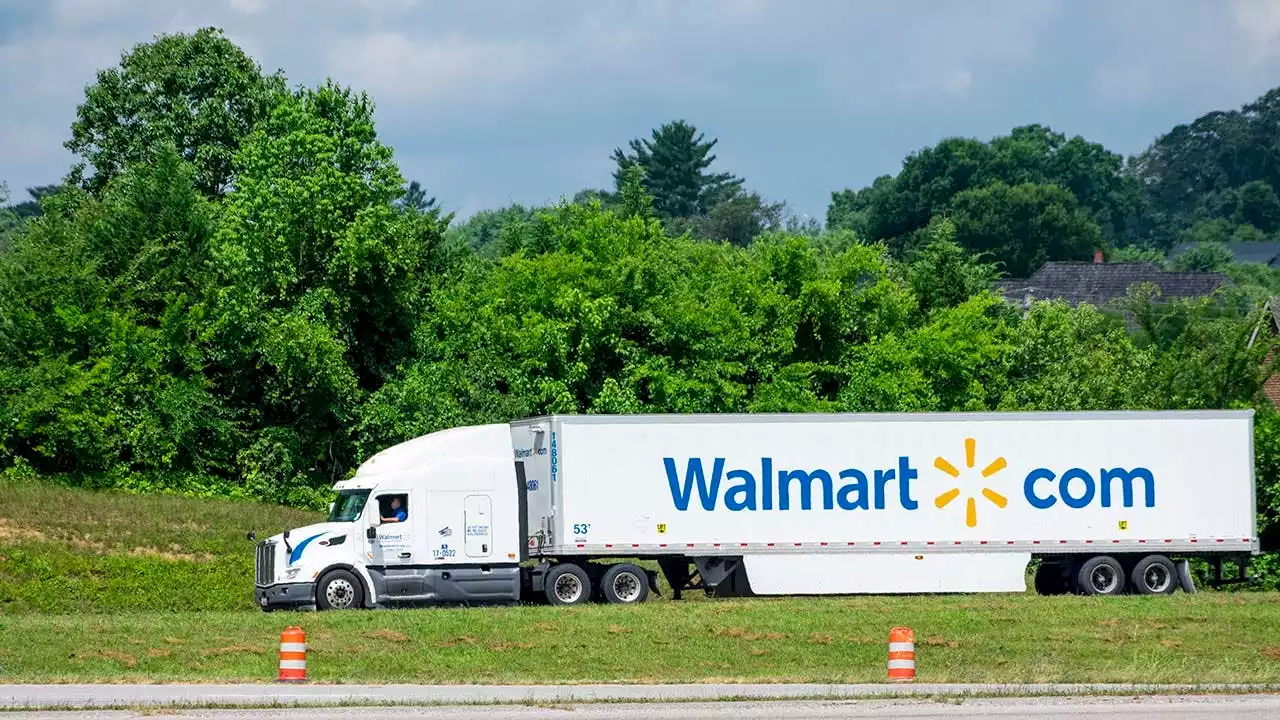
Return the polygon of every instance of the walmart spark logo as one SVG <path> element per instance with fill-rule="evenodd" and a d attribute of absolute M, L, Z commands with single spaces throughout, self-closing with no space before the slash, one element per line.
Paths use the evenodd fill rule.
<path fill-rule="evenodd" d="M 960 487 L 955 487 L 935 497 L 934 503 L 937 508 L 942 509 L 959 497 L 961 493 Z M 983 479 L 989 478 L 1008 467 L 1004 457 L 998 457 L 980 471 Z M 934 467 L 953 478 L 960 479 L 961 473 L 954 465 L 940 455 L 934 462 Z M 983 487 L 980 494 L 1000 509 L 1006 508 L 1008 501 L 1006 497 L 987 487 Z M 966 525 L 971 528 L 977 525 L 977 509 L 975 496 L 969 495 L 966 504 Z M 974 438 L 966 438 L 965 443 L 966 468 L 971 469 L 975 468 L 976 442 Z"/>

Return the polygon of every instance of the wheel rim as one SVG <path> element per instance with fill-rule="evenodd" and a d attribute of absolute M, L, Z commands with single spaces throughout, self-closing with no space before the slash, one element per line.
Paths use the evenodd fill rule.
<path fill-rule="evenodd" d="M 583 589 L 582 583 L 578 577 L 570 573 L 565 573 L 555 580 L 554 589 L 556 596 L 561 602 L 568 603 L 576 602 L 581 597 Z"/>
<path fill-rule="evenodd" d="M 641 596 L 641 587 L 640 580 L 633 573 L 624 571 L 617 574 L 612 582 L 613 592 L 618 601 L 625 603 L 635 602 Z"/>
<path fill-rule="evenodd" d="M 1162 593 L 1168 590 L 1172 583 L 1172 576 L 1167 567 L 1160 564 L 1153 564 L 1146 569 L 1143 576 L 1146 587 L 1151 593 Z"/>
<path fill-rule="evenodd" d="M 1099 594 L 1109 594 L 1113 592 L 1118 584 L 1118 574 L 1115 569 L 1108 565 L 1101 565 L 1093 569 L 1090 576 L 1090 580 L 1093 590 Z"/>
<path fill-rule="evenodd" d="M 354 601 L 355 591 L 354 586 L 348 581 L 342 578 L 338 578 L 330 581 L 326 586 L 325 593 L 329 606 L 335 609 L 345 609 L 351 607 Z"/>

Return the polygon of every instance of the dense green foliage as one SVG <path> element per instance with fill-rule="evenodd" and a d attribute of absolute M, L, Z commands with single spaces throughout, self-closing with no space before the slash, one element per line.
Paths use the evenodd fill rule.
<path fill-rule="evenodd" d="M 139 46 L 89 88 L 68 144 L 95 173 L 40 196 L 38 213 L 0 215 L 0 460 L 81 484 L 242 497 L 313 506 L 326 486 L 385 445 L 441 428 L 546 413 L 1151 409 L 1256 407 L 1261 518 L 1269 539 L 1280 529 L 1280 420 L 1259 393 L 1272 340 L 1261 301 L 1280 290 L 1278 274 L 1262 266 L 1238 267 L 1213 244 L 1183 255 L 1182 266 L 1227 270 L 1233 284 L 1216 298 L 1169 304 L 1135 288 L 1125 318 L 1092 308 L 1040 302 L 1023 311 L 988 292 L 998 274 L 1027 275 L 1048 259 L 1088 259 L 1099 247 L 1125 259 L 1158 260 L 1175 239 L 1265 238 L 1280 222 L 1271 160 L 1244 160 L 1251 151 L 1269 157 L 1271 100 L 1240 116 L 1230 152 L 1204 150 L 1205 139 L 1180 127 L 1130 163 L 1098 145 L 1030 125 L 988 142 L 952 138 L 908 156 L 900 173 L 860 190 L 834 193 L 826 230 L 799 226 L 729 173 L 710 170 L 714 143 L 685 122 L 667 124 L 615 154 L 615 191 L 584 191 L 551 207 L 491 209 L 455 225 L 417 183 L 408 184 L 374 128 L 372 100 L 332 82 L 291 91 L 211 29 Z"/>

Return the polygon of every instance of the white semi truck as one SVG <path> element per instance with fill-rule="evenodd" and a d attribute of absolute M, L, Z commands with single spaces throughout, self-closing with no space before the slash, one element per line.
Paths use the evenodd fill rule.
<path fill-rule="evenodd" d="M 1025 591 L 1029 562 L 1039 560 L 1033 584 L 1039 593 L 1148 594 L 1194 591 L 1186 559 L 1206 558 L 1221 571 L 1223 559 L 1239 561 L 1240 573 L 1259 548 L 1256 523 L 1251 411 L 555 416 L 440 431 L 391 447 L 368 459 L 350 479 L 337 483 L 328 522 L 293 530 L 256 544 L 256 600 L 263 609 L 294 607 L 334 609 L 440 603 L 640 603 L 657 589 L 657 573 L 634 562 L 654 560 L 675 593 L 698 588 L 716 596 Z"/>

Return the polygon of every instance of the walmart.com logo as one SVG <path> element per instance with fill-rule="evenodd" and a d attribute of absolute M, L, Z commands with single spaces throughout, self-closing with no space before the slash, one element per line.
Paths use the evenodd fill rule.
<path fill-rule="evenodd" d="M 757 464 L 733 464 L 725 455 L 661 457 L 673 508 L 681 513 L 691 510 L 741 512 L 770 511 L 916 511 L 920 506 L 913 491 L 918 490 L 919 473 L 909 454 L 898 454 L 871 465 L 822 468 L 805 462 L 781 461 L 769 455 L 760 456 Z M 1156 508 L 1156 475 L 1146 466 L 1117 466 L 1106 460 L 1106 465 L 1035 467 L 1028 471 L 1018 470 L 1016 482 L 1021 483 L 1021 494 L 1030 510 L 1062 512 L 1097 507 Z M 978 470 L 975 438 L 965 438 L 965 469 L 976 478 L 960 482 L 935 497 L 933 504 L 941 511 L 965 494 L 965 525 L 976 529 L 978 522 L 978 494 L 998 509 L 1008 508 L 1009 499 L 985 484 L 968 493 L 963 493 L 964 482 L 989 479 L 1009 468 L 1005 457 L 997 457 Z M 961 481 L 963 472 L 944 457 L 938 456 L 932 465 L 953 480 Z"/>
<path fill-rule="evenodd" d="M 943 457 L 939 456 L 934 460 L 934 467 L 955 479 L 959 479 L 962 473 L 951 463 Z M 955 487 L 937 496 L 933 502 L 941 510 L 961 495 L 960 487 Z M 983 479 L 989 478 L 1007 467 L 1007 463 L 1004 457 L 998 457 L 980 471 Z M 987 487 L 982 487 L 981 495 L 1002 510 L 1009 503 L 1006 497 Z M 966 525 L 971 528 L 977 525 L 977 509 L 976 500 L 972 495 L 967 498 L 966 507 Z M 966 438 L 965 443 L 966 468 L 973 469 L 975 466 L 976 442 L 974 438 Z"/>

